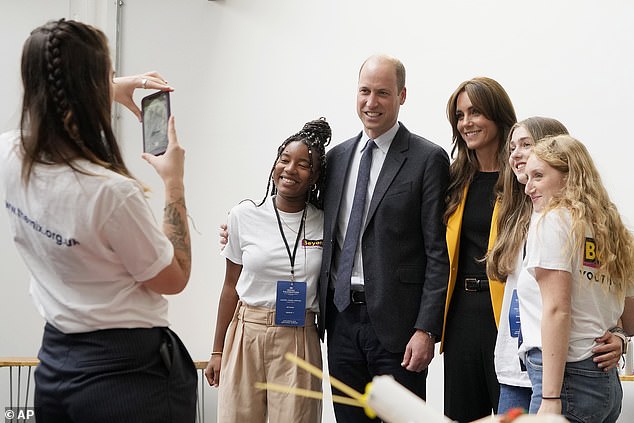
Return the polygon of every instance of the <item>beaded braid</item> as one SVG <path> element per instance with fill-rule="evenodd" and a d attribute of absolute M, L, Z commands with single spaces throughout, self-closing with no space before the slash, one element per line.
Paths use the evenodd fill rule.
<path fill-rule="evenodd" d="M 310 171 L 311 177 L 314 173 L 313 164 L 313 149 L 318 154 L 320 167 L 320 174 L 318 179 L 310 190 L 307 198 L 307 202 L 312 204 L 319 209 L 323 209 L 323 189 L 326 173 L 326 158 L 325 147 L 328 146 L 331 140 L 331 129 L 325 118 L 321 118 L 306 123 L 300 131 L 286 139 L 278 148 L 277 156 L 274 162 L 269 175 L 265 196 L 257 206 L 261 206 L 269 195 L 275 195 L 277 190 L 274 184 L 272 184 L 272 176 L 276 165 L 283 151 L 289 143 L 298 141 L 304 143 L 308 148 Z"/>

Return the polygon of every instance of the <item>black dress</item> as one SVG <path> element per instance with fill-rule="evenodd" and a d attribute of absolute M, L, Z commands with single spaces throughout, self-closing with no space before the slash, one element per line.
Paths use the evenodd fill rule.
<path fill-rule="evenodd" d="M 488 247 L 492 216 L 495 200 L 494 187 L 498 177 L 498 172 L 478 172 L 474 177 L 467 194 L 460 235 L 458 269 L 456 283 L 451 299 L 446 322 L 444 348 L 444 396 L 445 414 L 450 418 L 459 422 L 470 422 L 497 412 L 499 388 L 494 365 L 494 353 L 497 331 L 486 274 L 486 263 L 481 260 L 485 255 Z M 469 279 L 466 286 L 465 279 Z"/>

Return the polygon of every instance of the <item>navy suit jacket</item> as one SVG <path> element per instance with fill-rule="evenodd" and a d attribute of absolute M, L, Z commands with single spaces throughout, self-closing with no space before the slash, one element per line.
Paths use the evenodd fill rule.
<path fill-rule="evenodd" d="M 449 176 L 449 162 L 447 154 L 441 147 L 421 137 L 411 133 L 399 122 L 400 126 L 388 151 L 371 199 L 361 242 L 367 310 L 378 339 L 389 352 L 402 352 L 416 329 L 432 332 L 439 340 L 442 333 L 443 317 L 449 270 L 449 264 L 443 222 L 444 202 Z M 338 248 L 336 239 L 337 219 L 350 161 L 356 145 L 361 138 L 361 134 L 332 148 L 327 155 L 327 168 L 324 203 L 324 239 L 320 286 L 320 308 L 319 325 L 320 337 L 324 337 L 328 286 L 334 286 L 336 275 L 335 253 Z"/>

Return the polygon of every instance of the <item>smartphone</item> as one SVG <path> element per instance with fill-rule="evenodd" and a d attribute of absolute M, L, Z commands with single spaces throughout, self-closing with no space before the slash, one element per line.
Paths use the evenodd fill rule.
<path fill-rule="evenodd" d="M 161 155 L 166 151 L 168 143 L 168 120 L 170 116 L 170 97 L 168 91 L 160 91 L 142 98 L 142 115 L 143 137 L 143 151 L 155 155 Z"/>

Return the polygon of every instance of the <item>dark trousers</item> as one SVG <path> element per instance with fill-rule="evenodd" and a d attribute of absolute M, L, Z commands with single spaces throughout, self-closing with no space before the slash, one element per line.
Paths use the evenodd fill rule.
<path fill-rule="evenodd" d="M 334 377 L 359 392 L 364 394 L 367 383 L 371 382 L 374 376 L 388 374 L 394 376 L 395 380 L 420 397 L 425 399 L 425 393 L 427 370 L 417 373 L 408 371 L 401 366 L 404 351 L 395 353 L 387 351 L 378 340 L 368 316 L 366 305 L 351 304 L 344 312 L 339 313 L 332 301 L 332 295 L 329 295 L 327 307 L 327 320 L 326 324 L 327 334 L 329 372 Z M 334 407 L 337 423 L 360 423 L 371 422 L 375 423 L 380 420 L 368 418 L 362 408 L 334 403 Z M 335 395 L 346 395 L 333 387 L 332 392 Z"/>
<path fill-rule="evenodd" d="M 489 290 L 477 292 L 467 292 L 459 281 L 456 285 L 452 298 L 445 328 L 444 359 L 444 412 L 447 417 L 459 422 L 470 422 L 497 412 L 499 397 L 499 386 L 494 365 L 494 353 L 497 331 L 492 308 Z"/>
<path fill-rule="evenodd" d="M 78 334 L 64 334 L 47 323 L 45 328 L 42 344 L 38 357 L 41 361 L 35 372 L 35 395 L 36 419 L 38 423 L 92 423 L 131 422 L 187 423 L 195 421 L 197 393 L 197 373 L 192 360 L 183 344 L 174 332 L 167 328 L 110 329 Z"/>

